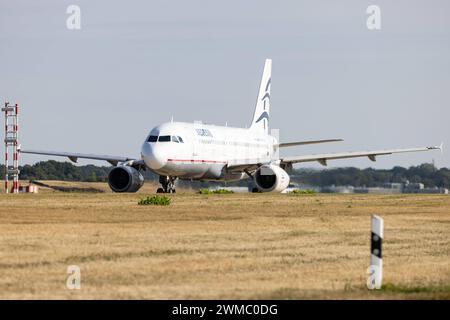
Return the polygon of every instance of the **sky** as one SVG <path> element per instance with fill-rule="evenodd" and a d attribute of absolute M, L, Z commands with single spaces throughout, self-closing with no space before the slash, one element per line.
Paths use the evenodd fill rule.
<path fill-rule="evenodd" d="M 443 154 L 438 151 L 378 157 L 375 163 L 366 158 L 329 161 L 329 167 L 390 168 L 397 165 L 406 167 L 432 161 L 439 167 L 450 167 L 450 153 L 444 148 L 450 145 L 450 5 L 448 0 L 424 1 L 347 0 L 339 1 L 234 1 L 165 0 L 157 1 L 12 1 L 0 0 L 0 102 L 20 103 L 20 142 L 23 148 L 139 157 L 140 146 L 151 128 L 172 118 L 177 121 L 201 121 L 214 124 L 244 127 L 250 123 L 265 58 L 273 59 L 270 126 L 280 130 L 281 141 L 290 141 L 343 138 L 344 142 L 288 148 L 281 155 L 292 155 L 414 147 L 444 144 Z M 370 4 L 380 7 L 381 30 L 368 30 L 366 23 L 369 16 L 365 11 Z M 70 15 L 66 12 L 68 5 L 77 5 L 81 10 L 81 29 L 67 29 L 66 22 Z M 22 154 L 21 164 L 46 160 L 50 157 Z M 91 163 L 103 166 L 105 162 L 82 160 L 81 164 Z M 312 162 L 301 166 L 321 167 Z"/>

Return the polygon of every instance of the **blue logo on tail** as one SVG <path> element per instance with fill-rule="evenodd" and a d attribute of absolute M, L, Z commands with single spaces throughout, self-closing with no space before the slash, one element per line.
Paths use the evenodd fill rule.
<path fill-rule="evenodd" d="M 265 110 L 255 122 L 256 123 L 257 123 L 263 119 L 265 119 L 263 118 L 267 119 L 267 121 L 269 120 L 269 116 L 267 112 Z"/>
<path fill-rule="evenodd" d="M 263 101 L 264 105 L 263 109 L 266 110 L 266 103 L 266 102 L 268 99 L 270 103 L 270 93 L 268 92 L 271 82 L 271 78 L 269 78 L 265 88 L 265 94 L 262 98 L 261 101 Z M 263 119 L 267 119 L 268 122 L 269 120 L 269 115 L 265 110 L 255 122 L 256 123 L 257 123 Z"/>

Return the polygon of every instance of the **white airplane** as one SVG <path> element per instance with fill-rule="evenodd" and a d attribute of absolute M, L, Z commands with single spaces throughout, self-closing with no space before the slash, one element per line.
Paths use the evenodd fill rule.
<path fill-rule="evenodd" d="M 240 128 L 210 125 L 199 123 L 171 122 L 162 124 L 152 129 L 142 145 L 141 152 L 141 160 L 127 157 L 20 149 L 20 153 L 25 153 L 67 157 L 74 162 L 79 158 L 105 160 L 114 166 L 108 177 L 109 186 L 115 192 L 135 192 L 145 183 L 141 171 L 148 169 L 159 175 L 161 186 L 157 191 L 163 193 L 175 193 L 175 179 L 210 181 L 234 181 L 249 178 L 253 179 L 255 192 L 280 192 L 288 187 L 290 179 L 288 173 L 295 163 L 316 161 L 325 166 L 329 160 L 359 157 L 367 157 L 374 162 L 377 156 L 406 152 L 428 151 L 435 149 L 442 150 L 442 145 L 418 148 L 306 155 L 279 157 L 279 148 L 302 145 L 341 141 L 343 139 L 333 139 L 280 143 L 269 132 L 271 74 L 272 60 L 266 59 L 252 122 L 249 128 Z"/>

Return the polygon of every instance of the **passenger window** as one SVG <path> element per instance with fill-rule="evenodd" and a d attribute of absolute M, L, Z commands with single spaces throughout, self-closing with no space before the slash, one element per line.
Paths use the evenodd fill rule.
<path fill-rule="evenodd" d="M 176 136 L 172 136 L 172 141 L 178 143 L 179 143 L 179 142 Z"/>
<path fill-rule="evenodd" d="M 178 139 L 180 143 L 184 143 L 183 139 L 179 136 L 178 135 Z"/>
<path fill-rule="evenodd" d="M 171 136 L 159 136 L 159 137 L 158 141 L 161 142 L 170 142 L 171 140 Z"/>
<path fill-rule="evenodd" d="M 158 136 L 150 135 L 147 141 L 148 142 L 156 142 L 158 140 Z"/>

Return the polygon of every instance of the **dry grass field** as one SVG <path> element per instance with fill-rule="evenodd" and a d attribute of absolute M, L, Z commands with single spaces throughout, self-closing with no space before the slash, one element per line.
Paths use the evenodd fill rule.
<path fill-rule="evenodd" d="M 106 299 L 217 299 L 227 298 L 250 299 L 368 299 L 401 298 L 450 299 L 450 195 L 321 195 L 253 194 L 198 195 L 188 191 L 172 195 L 172 204 L 166 207 L 136 205 L 139 199 L 154 190 L 154 186 L 147 186 L 139 194 L 121 194 L 86 192 L 60 192 L 41 187 L 40 194 L 0 195 L 0 299 L 7 299 Z M 366 270 L 369 264 L 370 214 L 379 214 L 385 221 L 384 260 L 384 289 L 369 292 L 366 287 Z M 67 268 L 70 264 L 81 267 L 81 290 L 66 289 Z M 68 184 L 53 182 L 60 185 L 106 190 L 106 184 Z"/>

